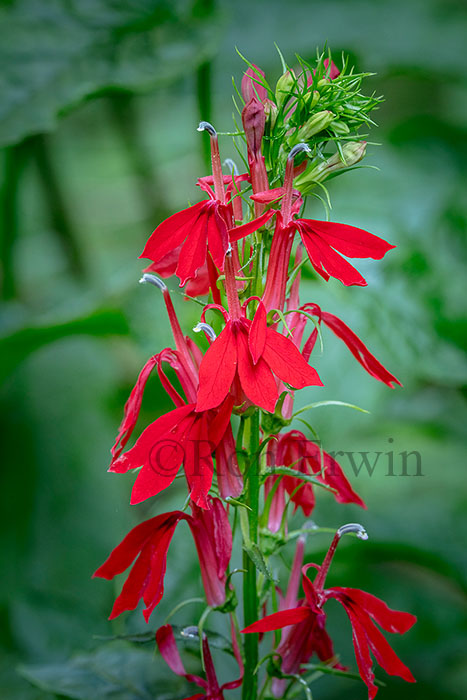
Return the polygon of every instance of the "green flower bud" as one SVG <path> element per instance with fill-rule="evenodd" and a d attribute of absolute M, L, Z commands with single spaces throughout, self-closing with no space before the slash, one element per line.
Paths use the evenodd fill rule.
<path fill-rule="evenodd" d="M 305 191 L 311 188 L 315 183 L 323 181 L 332 173 L 353 166 L 363 159 L 366 151 L 366 141 L 359 142 L 348 142 L 344 144 L 342 149 L 344 157 L 344 162 L 338 152 L 330 158 L 308 169 L 294 180 L 294 186 L 301 191 Z"/>
<path fill-rule="evenodd" d="M 320 98 L 320 93 L 316 89 L 305 94 L 303 99 L 307 108 L 310 110 L 316 105 Z"/>
<path fill-rule="evenodd" d="M 351 132 L 348 126 L 345 122 L 339 121 L 335 120 L 332 125 L 332 129 L 336 135 L 347 135 Z"/>
<path fill-rule="evenodd" d="M 331 112 L 327 110 L 324 110 L 316 113 L 308 119 L 306 123 L 296 131 L 289 141 L 289 145 L 292 146 L 300 142 L 305 142 L 311 138 L 311 137 L 327 128 L 332 123 L 336 116 Z"/>
<path fill-rule="evenodd" d="M 263 102 L 264 110 L 266 121 L 270 126 L 271 129 L 273 129 L 276 122 L 277 117 L 278 113 L 278 107 L 273 101 L 269 99 L 265 99 Z"/>
<path fill-rule="evenodd" d="M 296 78 L 292 70 L 287 70 L 278 80 L 276 86 L 275 92 L 276 102 L 279 109 L 287 100 L 291 92 L 294 88 L 296 84 Z"/>

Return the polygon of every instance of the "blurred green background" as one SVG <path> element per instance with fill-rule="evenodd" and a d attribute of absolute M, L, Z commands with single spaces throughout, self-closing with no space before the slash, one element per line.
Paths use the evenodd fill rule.
<path fill-rule="evenodd" d="M 232 130 L 231 75 L 239 84 L 244 66 L 234 47 L 263 68 L 272 84 L 281 72 L 275 41 L 291 65 L 296 51 L 309 60 L 326 41 L 337 59 L 344 50 L 358 70 L 377 72 L 366 86 L 387 98 L 375 118 L 379 123 L 365 163 L 381 169 L 361 169 L 330 183 L 334 219 L 364 227 L 398 245 L 383 263 L 359 263 L 369 288 L 345 288 L 334 280 L 327 284 L 309 275 L 303 286 L 302 301 L 313 301 L 344 318 L 405 386 L 391 391 L 365 374 L 338 340 L 325 333 L 325 353 L 313 362 L 327 386 L 318 397 L 348 401 L 372 411 L 370 415 L 327 406 L 307 415 L 328 451 L 350 451 L 381 455 L 370 478 L 364 467 L 356 476 L 348 460 L 341 463 L 370 510 L 338 505 L 321 491 L 313 520 L 324 527 L 360 520 L 368 530 L 370 541 L 342 543 L 328 582 L 361 587 L 420 617 L 411 633 L 392 642 L 419 682 L 415 687 L 391 679 L 381 698 L 464 699 L 467 688 L 465 648 L 465 403 L 467 386 L 465 276 L 467 209 L 467 53 L 467 4 L 462 0 L 414 0 L 224 1 L 8 0 L 0 6 L 0 100 L 2 280 L 0 395 L 4 433 L 1 497 L 0 697 L 31 700 L 61 697 L 119 700 L 182 697 L 197 691 L 170 675 L 149 644 L 105 643 L 95 636 L 154 630 L 178 601 L 202 591 L 193 547 L 181 527 L 169 553 L 165 599 L 146 628 L 140 613 L 107 623 L 115 588 L 90 576 L 128 529 L 149 514 L 180 506 L 183 495 L 175 489 L 140 507 L 128 507 L 131 478 L 106 474 L 110 450 L 128 394 L 145 359 L 172 342 L 160 295 L 137 284 L 141 268 L 137 255 L 159 220 L 197 198 L 195 179 L 205 172 L 203 142 L 195 127 L 200 118 L 212 120 L 220 132 Z M 366 698 L 364 685 L 326 676 L 313 685 L 314 699 Z M 349 626 L 341 610 L 328 606 L 334 642 L 344 661 L 355 668 Z M 156 380 L 149 384 L 140 421 L 142 426 L 170 407 Z M 183 300 L 174 287 L 174 301 L 187 332 L 199 317 L 199 306 Z M 423 476 L 401 474 L 401 452 L 420 452 Z M 319 562 L 329 542 L 328 535 L 309 537 L 307 557 Z M 215 656 L 224 680 L 232 679 L 237 669 L 221 651 Z M 192 605 L 173 618 L 179 624 L 193 624 L 203 608 Z M 222 156 L 236 157 L 229 137 L 221 138 Z M 317 399 L 312 390 L 300 394 L 302 405 Z M 386 476 L 392 450 L 395 476 Z M 287 547 L 284 559 L 289 565 L 294 549 Z M 277 559 L 278 572 L 285 578 L 287 569 Z M 314 217 L 324 215 L 316 203 Z"/>

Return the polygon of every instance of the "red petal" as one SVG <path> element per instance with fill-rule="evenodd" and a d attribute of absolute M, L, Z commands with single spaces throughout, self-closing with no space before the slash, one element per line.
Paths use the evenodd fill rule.
<path fill-rule="evenodd" d="M 207 351 L 200 366 L 198 399 L 196 410 L 202 411 L 217 407 L 223 401 L 230 389 L 235 375 L 237 364 L 237 349 L 235 339 L 232 333 L 232 325 L 229 321 L 226 326 Z"/>
<path fill-rule="evenodd" d="M 256 231 L 268 221 L 275 214 L 275 210 L 268 210 L 263 214 L 250 222 L 236 227 L 229 230 L 229 237 L 231 242 L 237 241 L 252 233 Z"/>
<path fill-rule="evenodd" d="M 357 335 L 340 319 L 335 315 L 325 312 L 321 312 L 322 321 L 344 342 L 357 360 L 369 374 L 392 388 L 394 383 L 402 386 L 398 379 L 385 368 L 369 350 Z"/>
<path fill-rule="evenodd" d="M 263 352 L 266 343 L 267 321 L 267 316 L 264 304 L 260 301 L 258 305 L 256 313 L 250 326 L 248 337 L 248 342 L 249 348 L 254 364 L 257 363 Z"/>
<path fill-rule="evenodd" d="M 187 437 L 186 442 L 184 465 L 185 472 L 190 491 L 190 497 L 196 504 L 202 508 L 210 508 L 207 499 L 207 495 L 211 486 L 214 467 L 213 468 L 212 452 L 215 446 L 210 442 L 207 427 L 207 417 L 205 412 L 198 413 Z"/>
<path fill-rule="evenodd" d="M 272 614 L 250 625 L 241 631 L 243 633 L 255 633 L 272 631 L 286 627 L 290 625 L 297 624 L 307 619 L 312 614 L 309 608 L 305 606 L 295 608 L 281 611 Z"/>
<path fill-rule="evenodd" d="M 176 273 L 180 280 L 180 286 L 184 286 L 188 279 L 195 278 L 198 271 L 206 262 L 209 222 L 212 215 L 212 207 L 209 201 L 206 207 L 201 210 L 196 220 L 191 225 L 185 242 L 182 247 L 177 267 Z"/>
<path fill-rule="evenodd" d="M 359 589 L 343 587 L 336 587 L 330 590 L 338 591 L 351 598 L 354 603 L 361 608 L 372 617 L 386 632 L 404 634 L 414 625 L 417 620 L 416 616 L 406 612 L 394 610 L 388 607 L 385 602 L 373 595 Z"/>
<path fill-rule="evenodd" d="M 268 204 L 283 197 L 285 193 L 285 187 L 278 187 L 273 189 L 260 192 L 250 195 L 251 199 L 259 203 Z"/>
<path fill-rule="evenodd" d="M 271 328 L 267 328 L 267 339 L 263 354 L 264 359 L 276 376 L 293 387 L 297 389 L 312 385 L 319 386 L 323 385 L 315 369 L 309 366 L 302 356 L 300 352 L 292 341 Z"/>
<path fill-rule="evenodd" d="M 96 571 L 92 576 L 104 578 L 110 580 L 116 575 L 120 574 L 128 568 L 142 548 L 145 543 L 163 523 L 165 519 L 169 514 L 159 515 L 140 524 L 131 530 L 117 547 L 113 550 L 108 558 Z"/>
<path fill-rule="evenodd" d="M 303 456 L 307 459 L 312 471 L 318 479 L 332 488 L 336 491 L 334 497 L 338 503 L 354 503 L 364 508 L 367 508 L 364 502 L 352 488 L 343 471 L 338 462 L 330 455 L 324 451 L 321 454 L 319 446 L 307 440 L 306 447 L 306 452 Z M 322 466 L 324 466 L 324 476 L 320 475 Z"/>
<path fill-rule="evenodd" d="M 171 670 L 176 674 L 184 677 L 202 687 L 206 688 L 206 682 L 205 680 L 186 672 L 179 654 L 171 625 L 167 624 L 158 629 L 156 633 L 156 640 L 160 653 Z M 192 698 L 205 697 L 204 693 L 192 696 Z"/>
<path fill-rule="evenodd" d="M 276 382 L 268 365 L 261 357 L 256 365 L 253 364 L 249 350 L 247 336 L 243 329 L 239 329 L 237 336 L 238 362 L 238 373 L 241 385 L 244 392 L 251 402 L 269 412 L 273 413 L 278 397 L 278 392 Z"/>
<path fill-rule="evenodd" d="M 365 258 L 380 259 L 391 249 L 396 248 L 383 239 L 362 229 L 352 226 L 338 223 L 312 220 L 301 220 L 301 223 L 308 225 L 311 230 L 318 235 L 329 245 L 348 257 L 355 258 Z"/>
<path fill-rule="evenodd" d="M 265 87 L 257 81 L 260 80 L 260 75 L 265 76 L 264 72 L 255 65 L 253 64 L 255 68 L 249 67 L 242 78 L 241 85 L 241 90 L 243 98 L 247 102 L 256 95 L 261 100 L 265 99 L 268 94 Z"/>
<path fill-rule="evenodd" d="M 124 417 L 119 428 L 119 432 L 111 451 L 113 458 L 118 457 L 127 443 L 137 422 L 146 383 L 153 369 L 157 362 L 158 356 L 153 356 L 145 364 L 139 375 L 136 383 L 124 407 Z"/>
<path fill-rule="evenodd" d="M 366 286 L 367 284 L 365 280 L 359 272 L 349 263 L 337 253 L 319 236 L 310 231 L 306 231 L 305 227 L 300 227 L 299 230 L 304 244 L 314 269 L 327 281 L 331 276 L 341 281 L 344 285 L 349 286 L 355 285 L 360 286 Z"/>
<path fill-rule="evenodd" d="M 208 225 L 208 243 L 209 251 L 216 266 L 223 271 L 225 257 L 229 244 L 229 240 L 228 227 L 226 221 L 233 221 L 226 206 L 216 203 L 212 208 L 212 213 Z"/>
<path fill-rule="evenodd" d="M 193 206 L 178 212 L 162 222 L 154 231 L 147 242 L 140 258 L 147 258 L 157 263 L 172 250 L 181 244 L 190 231 L 200 212 L 210 202 L 202 201 Z"/>

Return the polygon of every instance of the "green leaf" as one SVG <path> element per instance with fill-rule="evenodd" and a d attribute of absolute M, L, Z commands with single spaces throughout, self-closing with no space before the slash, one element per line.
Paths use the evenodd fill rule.
<path fill-rule="evenodd" d="M 82 653 L 65 662 L 40 665 L 21 665 L 18 670 L 20 674 L 35 686 L 43 690 L 77 700 L 105 700 L 109 698 L 113 700 L 151 700 L 155 697 L 161 697 L 164 691 L 169 691 L 174 688 L 161 677 L 160 668 L 155 664 L 153 653 L 121 642 L 100 648 L 90 653 Z"/>
<path fill-rule="evenodd" d="M 335 489 L 324 483 L 320 481 L 315 477 L 311 475 L 303 473 L 295 469 L 283 466 L 277 467 L 271 467 L 264 470 L 263 474 L 266 476 L 272 476 L 281 475 L 290 476 L 312 484 L 320 487 L 332 492 L 335 492 Z"/>
<path fill-rule="evenodd" d="M 116 310 L 108 309 L 101 309 L 90 314 L 65 323 L 43 326 L 23 328 L 0 339 L 0 350 L 2 358 L 0 369 L 0 385 L 15 368 L 33 352 L 50 343 L 73 335 L 89 335 L 93 336 L 126 335 L 129 331 L 126 320 L 122 313 Z"/>
<path fill-rule="evenodd" d="M 251 543 L 249 546 L 244 545 L 243 549 L 244 549 L 256 567 L 265 577 L 271 581 L 276 582 L 270 571 L 265 560 L 261 551 L 256 543 Z"/>
<path fill-rule="evenodd" d="M 356 405 L 341 401 L 337 400 L 325 400 L 310 404 L 300 409 L 294 413 L 294 417 L 295 417 L 302 413 L 307 411 L 307 410 L 319 407 L 332 405 L 350 408 L 364 413 L 370 413 L 369 411 L 360 407 Z"/>
<path fill-rule="evenodd" d="M 89 97 L 110 89 L 134 91 L 146 91 L 180 78 L 211 57 L 215 51 L 221 26 L 220 14 L 215 11 L 196 13 L 188 0 L 139 0 L 135 2 L 118 3 L 111 0 L 19 0 L 10 7 L 1 9 L 0 37 L 2 70 L 0 74 L 0 89 L 2 96 L 0 107 L 0 145 L 16 143 L 28 135 L 52 130 L 61 114 Z"/>

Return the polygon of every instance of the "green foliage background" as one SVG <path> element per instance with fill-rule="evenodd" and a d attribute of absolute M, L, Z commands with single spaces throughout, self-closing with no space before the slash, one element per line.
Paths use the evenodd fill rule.
<path fill-rule="evenodd" d="M 158 220 L 196 198 L 195 179 L 204 172 L 201 139 L 195 128 L 200 117 L 212 119 L 220 131 L 232 129 L 231 76 L 240 82 L 243 66 L 233 47 L 262 67 L 273 81 L 281 67 L 273 45 L 276 41 L 291 64 L 296 51 L 309 60 L 326 41 L 336 57 L 344 50 L 359 69 L 378 72 L 367 88 L 386 95 L 371 137 L 383 145 L 371 148 L 365 162 L 381 170 L 362 169 L 330 183 L 334 218 L 380 234 L 398 246 L 382 264 L 358 265 L 369 281 L 368 289 L 349 288 L 308 277 L 301 297 L 343 317 L 405 386 L 392 391 L 370 379 L 341 345 L 326 333 L 324 354 L 314 361 L 327 387 L 317 397 L 351 402 L 371 410 L 370 416 L 327 406 L 307 415 L 327 450 L 344 451 L 367 452 L 372 463 L 381 452 L 371 479 L 364 467 L 356 477 L 346 455 L 341 463 L 370 510 L 339 506 L 321 492 L 313 519 L 322 526 L 360 520 L 371 534 L 368 544 L 352 541 L 338 552 L 329 582 L 361 587 L 420 617 L 416 629 L 393 644 L 419 681 L 414 687 L 389 679 L 381 698 L 464 699 L 467 669 L 463 648 L 465 636 L 465 402 L 467 386 L 465 276 L 467 201 L 467 72 L 465 46 L 467 7 L 462 0 L 413 0 L 221 1 L 11 0 L 0 6 L 0 96 L 2 283 L 0 398 L 4 431 L 1 485 L 0 696 L 8 699 L 43 700 L 55 697 L 128 699 L 183 697 L 196 691 L 170 675 L 149 644 L 105 643 L 95 637 L 148 631 L 140 614 L 110 624 L 106 620 L 114 593 L 112 584 L 91 579 L 92 572 L 128 529 L 148 514 L 179 506 L 183 494 L 174 490 L 138 507 L 128 507 L 131 479 L 106 474 L 109 452 L 125 401 L 144 359 L 172 342 L 159 295 L 138 285 L 141 247 Z M 169 553 L 166 596 L 148 628 L 156 629 L 174 604 L 201 591 L 194 549 L 180 528 Z M 314 698 L 366 698 L 364 685 L 326 676 L 313 685 Z M 344 661 L 355 668 L 348 623 L 330 606 L 330 625 Z M 141 426 L 170 407 L 156 381 L 147 388 Z M 174 300 L 187 332 L 198 319 L 199 307 L 183 301 L 174 288 Z M 328 544 L 327 535 L 309 537 L 307 557 L 319 561 Z M 403 477 L 400 452 L 420 452 L 423 476 L 414 476 L 414 457 Z M 219 651 L 215 659 L 228 680 L 236 672 L 231 660 Z M 177 624 L 192 624 L 201 610 L 193 605 L 178 615 Z M 221 141 L 222 155 L 236 157 L 228 137 Z M 276 566 L 284 579 L 292 550 Z M 394 452 L 394 476 L 386 476 L 390 451 Z M 316 399 L 316 391 L 300 395 L 303 405 Z"/>

